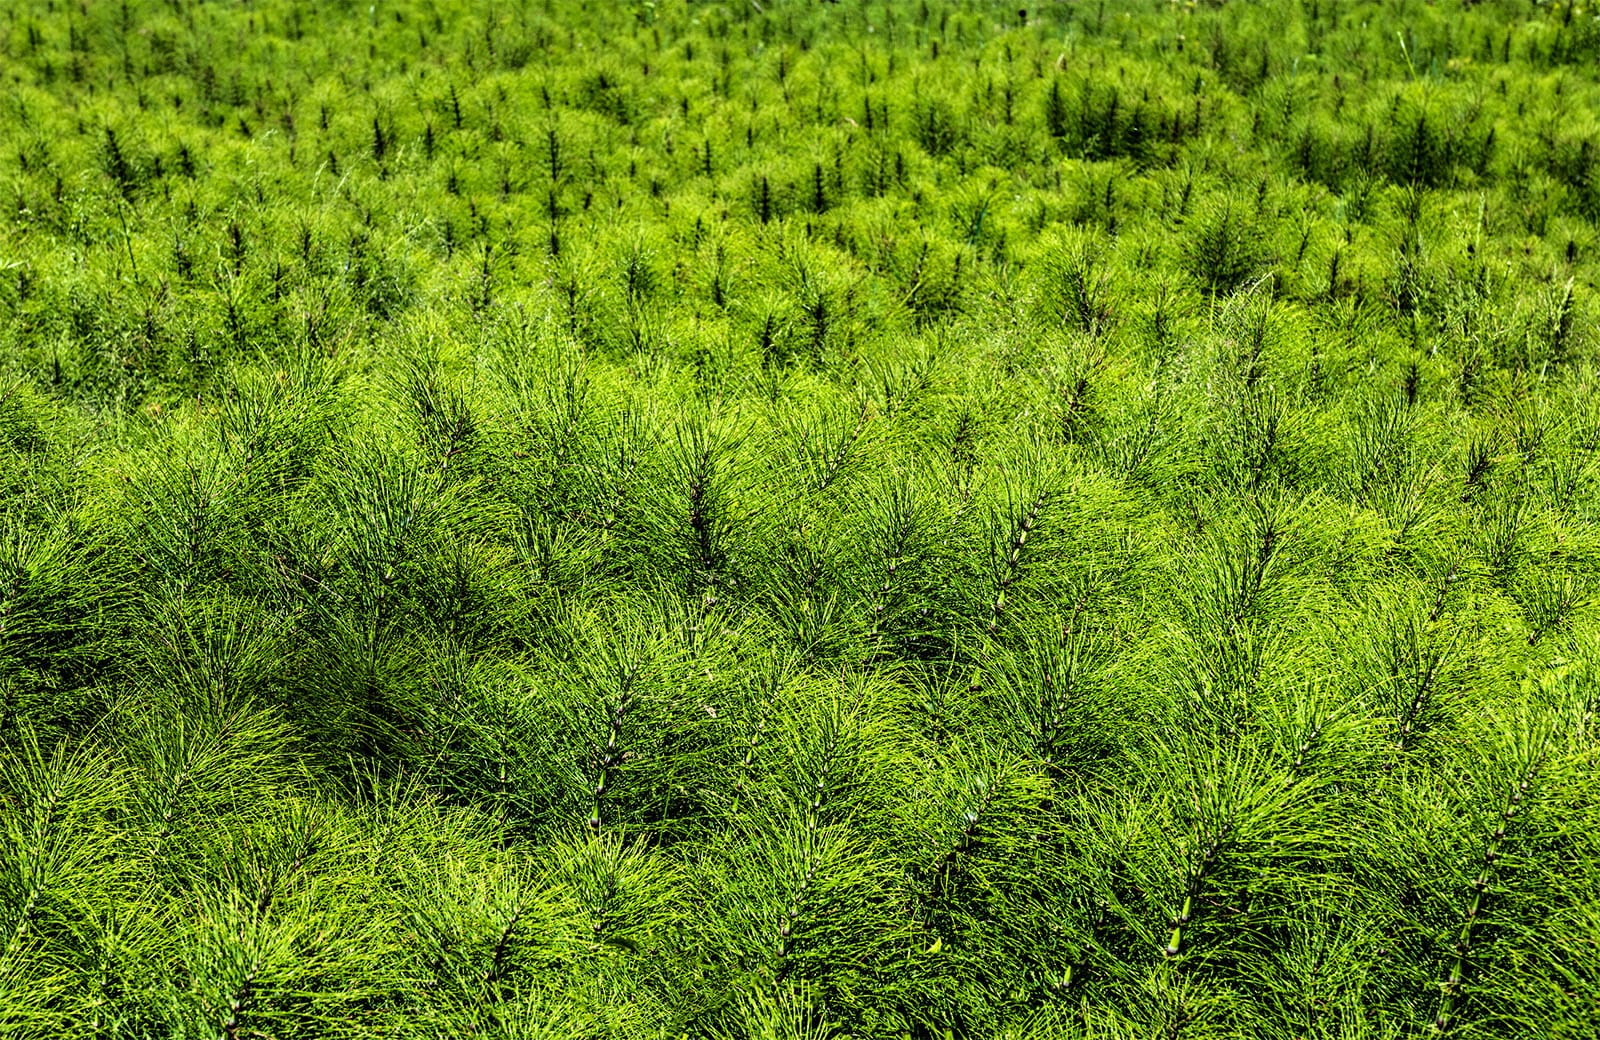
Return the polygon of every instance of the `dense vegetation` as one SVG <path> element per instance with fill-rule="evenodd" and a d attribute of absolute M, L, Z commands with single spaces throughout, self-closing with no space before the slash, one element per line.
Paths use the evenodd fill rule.
<path fill-rule="evenodd" d="M 1081 3 L 515 0 L 348 3 L 27 0 L 0 12 L 0 1032 L 9 1037 L 1267 1037 L 1600 1036 L 1600 684 L 1600 373 L 1594 297 L 1600 258 L 1600 17 L 1576 2 Z"/>

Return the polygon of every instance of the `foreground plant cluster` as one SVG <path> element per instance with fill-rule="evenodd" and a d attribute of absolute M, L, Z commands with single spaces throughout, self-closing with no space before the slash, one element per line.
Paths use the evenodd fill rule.
<path fill-rule="evenodd" d="M 1501 1037 L 1600 1035 L 1600 785 L 1596 785 L 1600 420 L 1594 292 L 1600 265 L 1600 19 L 1579 3 L 914 3 L 692 2 L 95 3 L 32 0 L 0 15 L 0 1032 L 19 1037 Z"/>

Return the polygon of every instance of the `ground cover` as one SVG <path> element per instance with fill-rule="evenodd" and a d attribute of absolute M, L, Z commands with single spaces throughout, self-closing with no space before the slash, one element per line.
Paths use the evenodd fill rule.
<path fill-rule="evenodd" d="M 0 10 L 0 1034 L 23 1037 L 520 1037 L 1593 1036 L 1600 1031 L 1600 799 L 1596 781 L 1600 430 L 1594 290 L 1600 266 L 1600 17 L 1580 3 L 756 2 L 28 3 Z"/>

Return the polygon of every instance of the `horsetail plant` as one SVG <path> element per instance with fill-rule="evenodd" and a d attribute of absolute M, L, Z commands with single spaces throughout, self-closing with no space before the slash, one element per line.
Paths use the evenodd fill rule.
<path fill-rule="evenodd" d="M 0 1035 L 132 1037 L 886 1038 L 1564 1036 L 1600 1035 L 1600 827 L 1594 795 L 1600 440 L 1595 292 L 1600 254 L 1600 39 L 1583 4 L 1016 4 L 935 0 L 469 4 L 17 3 L 0 14 L 0 664 Z"/>

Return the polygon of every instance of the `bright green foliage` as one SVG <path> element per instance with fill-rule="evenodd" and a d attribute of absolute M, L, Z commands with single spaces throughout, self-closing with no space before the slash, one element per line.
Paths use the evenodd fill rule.
<path fill-rule="evenodd" d="M 986 0 L 323 3 L 27 0 L 0 9 L 0 1025 L 5 1037 L 1004 1038 L 1089 1037 L 1590 1037 L 1600 1034 L 1600 337 L 1600 13 L 1572 0 L 990 3 Z"/>

